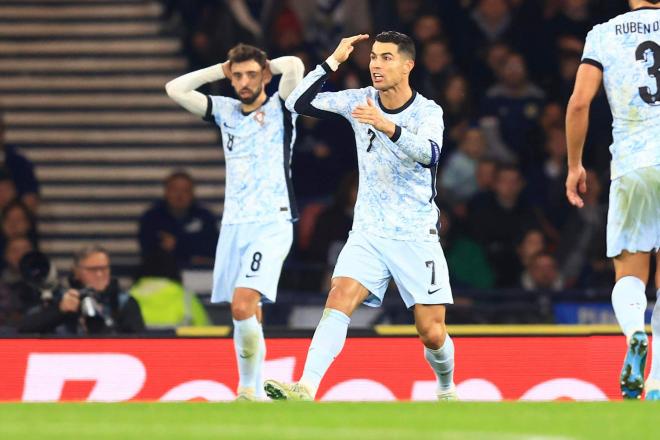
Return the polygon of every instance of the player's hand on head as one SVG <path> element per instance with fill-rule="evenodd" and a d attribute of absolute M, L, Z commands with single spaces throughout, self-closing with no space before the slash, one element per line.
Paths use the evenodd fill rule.
<path fill-rule="evenodd" d="M 339 64 L 347 60 L 354 49 L 354 45 L 359 42 L 365 40 L 369 38 L 369 34 L 360 34 L 355 36 L 347 37 L 342 39 L 332 55 L 332 56 Z"/>
<path fill-rule="evenodd" d="M 586 179 L 586 171 L 582 165 L 579 168 L 569 169 L 566 181 L 566 195 L 570 204 L 579 208 L 584 207 L 584 202 L 580 194 L 584 194 L 587 190 Z"/>
<path fill-rule="evenodd" d="M 231 78 L 230 61 L 225 61 L 225 62 L 221 64 L 222 68 L 225 78 Z"/>

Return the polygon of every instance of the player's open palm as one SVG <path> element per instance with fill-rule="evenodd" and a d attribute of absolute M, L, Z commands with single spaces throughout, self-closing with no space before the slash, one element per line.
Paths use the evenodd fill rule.
<path fill-rule="evenodd" d="M 583 166 L 578 167 L 580 168 L 569 169 L 568 175 L 566 181 L 566 195 L 570 203 L 574 206 L 581 208 L 584 206 L 584 202 L 580 194 L 584 194 L 587 190 L 586 179 L 586 172 Z"/>
<path fill-rule="evenodd" d="M 347 60 L 354 49 L 354 45 L 359 42 L 365 40 L 369 38 L 369 34 L 360 34 L 355 36 L 343 38 L 335 50 L 332 56 L 337 62 L 341 63 Z"/>

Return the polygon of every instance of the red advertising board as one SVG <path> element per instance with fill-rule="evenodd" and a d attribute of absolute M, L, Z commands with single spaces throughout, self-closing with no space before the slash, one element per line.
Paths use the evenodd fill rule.
<path fill-rule="evenodd" d="M 221 401 L 233 399 L 237 380 L 233 343 L 231 339 L 84 339 L 78 340 L 0 339 L 0 401 L 152 401 L 197 400 Z M 557 399 L 602 400 L 619 398 L 617 380 L 625 350 L 624 336 L 592 336 L 588 337 L 456 337 L 456 381 L 460 398 L 467 400 L 551 400 Z M 424 359 L 421 345 L 416 338 L 351 338 L 329 371 L 316 397 L 321 400 L 430 400 L 434 398 L 435 385 L 434 376 Z M 303 368 L 309 339 L 269 339 L 264 377 L 290 381 L 299 377 Z"/>

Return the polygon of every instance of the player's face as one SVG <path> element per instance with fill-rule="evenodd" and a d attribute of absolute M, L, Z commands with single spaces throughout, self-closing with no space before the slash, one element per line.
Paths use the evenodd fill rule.
<path fill-rule="evenodd" d="M 241 62 L 231 64 L 231 83 L 238 97 L 243 104 L 252 104 L 260 95 L 264 87 L 264 72 L 258 62 L 252 60 Z"/>
<path fill-rule="evenodd" d="M 379 90 L 384 91 L 394 87 L 403 81 L 407 81 L 408 75 L 412 69 L 414 62 L 409 58 L 399 53 L 397 45 L 393 43 L 385 43 L 376 41 L 372 47 L 369 66 L 373 87 Z"/>

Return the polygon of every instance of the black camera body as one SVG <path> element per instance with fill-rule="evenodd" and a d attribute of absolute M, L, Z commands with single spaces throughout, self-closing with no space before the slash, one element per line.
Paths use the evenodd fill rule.
<path fill-rule="evenodd" d="M 42 304 L 52 303 L 59 304 L 65 292 L 69 289 L 59 282 L 56 269 L 45 254 L 37 251 L 27 253 L 21 260 L 19 266 L 23 279 L 36 293 Z M 79 288 L 71 287 L 79 292 L 80 305 L 79 313 L 83 320 L 84 326 L 87 333 L 102 333 L 114 327 L 111 308 L 103 303 L 101 293 L 92 288 L 86 287 Z"/>

